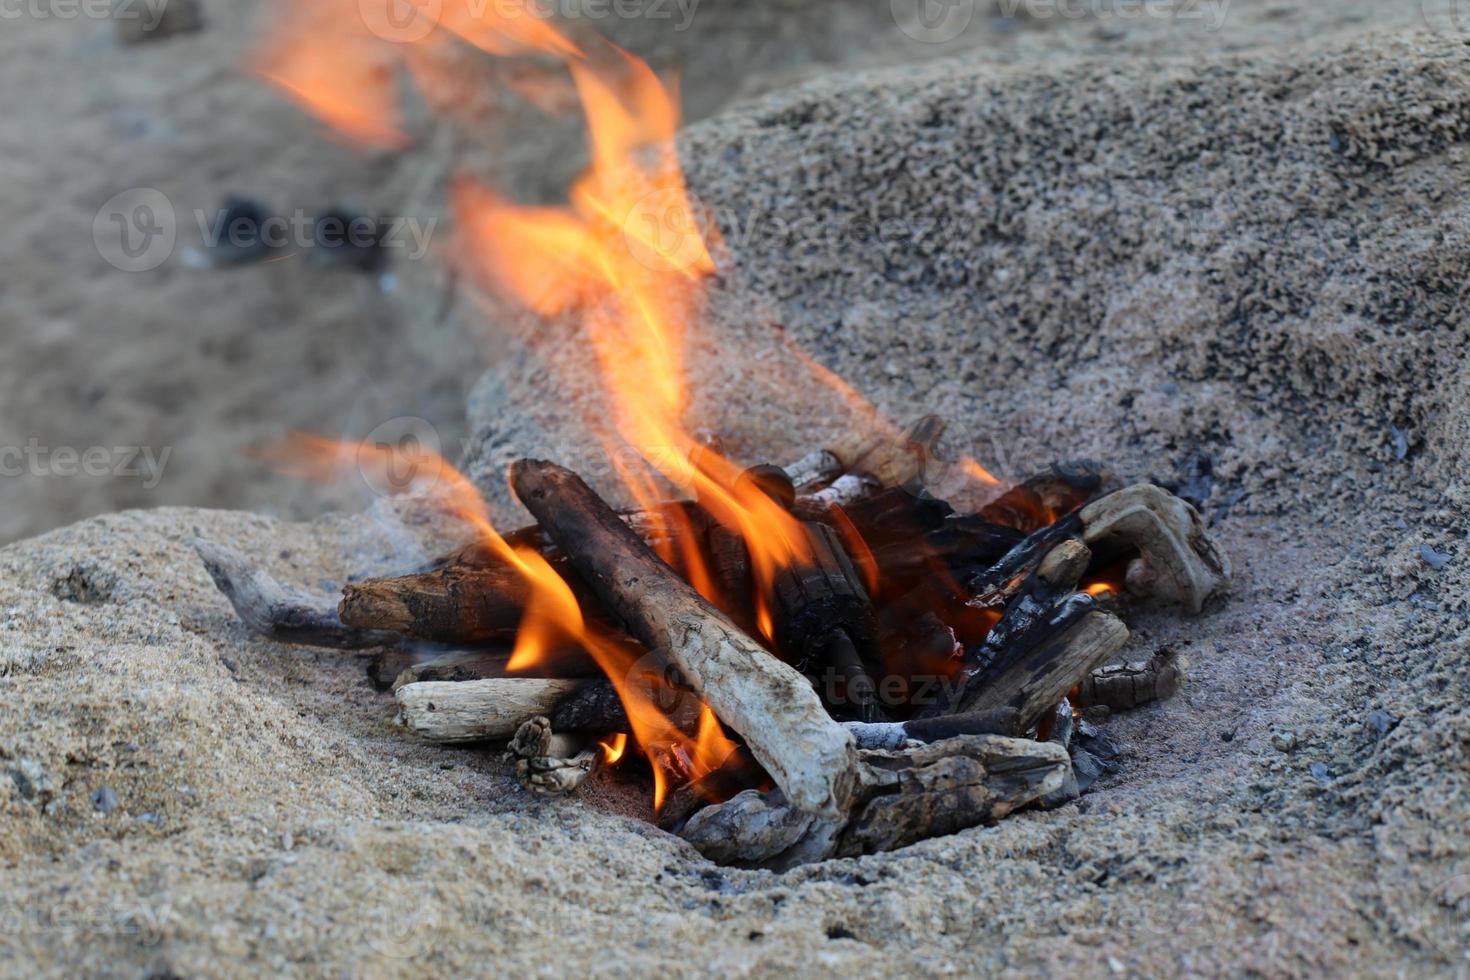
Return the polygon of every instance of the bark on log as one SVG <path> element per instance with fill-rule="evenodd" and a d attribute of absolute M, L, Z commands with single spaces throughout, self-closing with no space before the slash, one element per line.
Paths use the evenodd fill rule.
<path fill-rule="evenodd" d="M 579 680 L 527 678 L 516 677 L 453 682 L 419 682 L 399 687 L 395 693 L 400 709 L 399 718 L 412 732 L 430 741 L 451 744 L 511 738 L 528 718 L 549 714 L 559 701 L 576 690 L 584 682 Z"/>
<path fill-rule="evenodd" d="M 706 856 L 721 863 L 785 869 L 813 861 L 885 851 L 996 820 L 1059 789 L 1072 767 L 1066 750 L 1058 744 L 990 735 L 972 735 L 949 739 L 906 751 L 863 752 L 860 783 L 847 809 L 834 817 L 809 813 L 790 806 L 778 791 L 763 793 L 750 790 L 693 814 L 681 834 Z"/>
<path fill-rule="evenodd" d="M 513 638 L 532 590 L 521 573 L 503 564 L 475 565 L 457 561 L 423 573 L 395 577 L 367 579 L 345 585 L 338 609 L 342 622 L 353 627 L 387 630 L 435 642 L 475 645 Z"/>
<path fill-rule="evenodd" d="M 354 628 L 341 620 L 333 598 L 282 584 L 234 549 L 196 538 L 192 543 L 217 587 L 231 603 L 241 620 L 253 631 L 270 639 L 284 642 L 341 649 L 360 649 L 401 644 L 402 639 L 395 633 L 371 629 Z"/>
<path fill-rule="evenodd" d="M 796 808 L 835 815 L 845 807 L 856 783 L 856 753 L 851 736 L 827 715 L 817 696 L 800 674 L 768 653 L 669 569 L 576 474 L 548 462 L 523 460 L 511 466 L 511 483 L 518 497 L 568 555 L 586 583 L 638 639 L 676 665 L 721 720 L 743 736 L 755 756 Z"/>

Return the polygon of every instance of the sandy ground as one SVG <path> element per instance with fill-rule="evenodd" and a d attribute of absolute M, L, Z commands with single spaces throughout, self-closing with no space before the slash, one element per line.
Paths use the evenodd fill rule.
<path fill-rule="evenodd" d="M 1233 594 L 1198 620 L 1140 612 L 1129 657 L 1171 645 L 1192 665 L 1180 696 L 1109 724 L 1130 749 L 1123 770 L 1074 805 L 882 855 L 775 874 L 718 869 L 629 813 L 628 793 L 604 782 L 572 802 L 529 799 L 491 753 L 425 747 L 403 736 L 355 657 L 283 647 L 247 635 L 185 544 L 197 532 L 257 556 L 284 579 L 323 590 L 405 551 L 376 522 L 341 516 L 301 525 L 237 513 L 175 508 L 104 516 L 0 550 L 0 788 L 1 972 L 19 975 L 442 975 L 450 972 L 840 974 L 1463 974 L 1470 969 L 1470 855 L 1466 721 L 1470 375 L 1464 365 L 1470 49 L 1412 8 L 1235 3 L 1218 33 L 1155 21 L 992 21 L 955 59 L 810 80 L 691 128 L 683 143 L 693 186 L 725 225 L 730 248 L 710 302 L 718 349 L 761 355 L 759 378 L 714 370 L 699 411 L 744 454 L 782 458 L 838 427 L 824 395 L 785 387 L 774 323 L 897 417 L 932 408 L 954 420 L 946 451 L 973 451 L 1012 476 L 1056 456 L 1101 456 L 1125 478 L 1172 478 L 1204 454 L 1215 478 L 1204 505 L 1238 572 Z M 89 236 L 101 168 L 79 148 L 37 152 L 29 131 L 6 122 L 5 147 L 34 182 L 56 181 L 66 214 L 43 215 L 24 193 L 25 243 L 5 237 L 11 268 L 46 268 L 6 280 L 2 311 L 19 322 L 0 417 L 18 435 L 116 442 L 127 419 L 143 434 L 201 432 L 183 482 L 142 498 L 23 480 L 3 483 L 15 534 L 120 504 L 189 500 L 309 513 L 331 498 L 289 498 L 220 444 L 244 444 L 284 423 L 327 425 L 380 365 L 402 378 L 402 349 L 425 367 L 367 419 L 465 387 L 474 371 L 440 347 L 476 329 L 457 307 L 429 340 L 413 316 L 393 317 L 371 281 L 285 262 L 224 274 L 105 275 Z M 126 75 L 135 58 L 177 59 L 168 81 L 59 89 L 79 117 L 157 103 L 193 123 L 103 148 L 108 168 L 212 201 L 237 171 L 285 202 L 397 185 L 404 163 L 340 156 L 238 75 L 204 68 L 183 45 L 229 45 L 210 33 L 148 49 L 116 49 L 99 27 L 86 45 L 54 24 L 28 24 L 37 78 L 100 59 Z M 470 468 L 493 492 L 507 457 L 542 451 L 598 472 L 586 435 L 601 416 L 590 386 L 553 400 L 529 352 L 509 347 L 469 400 Z M 204 167 L 225 105 L 249 154 Z M 381 348 L 356 340 L 367 310 L 382 315 Z M 219 354 L 187 357 L 213 317 Z M 88 406 L 83 379 L 112 384 Z M 193 386 L 171 403 L 159 378 Z"/>

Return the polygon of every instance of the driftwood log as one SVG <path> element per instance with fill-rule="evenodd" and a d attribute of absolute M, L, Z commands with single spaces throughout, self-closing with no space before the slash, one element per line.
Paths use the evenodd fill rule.
<path fill-rule="evenodd" d="M 511 466 L 511 487 L 550 537 L 561 545 L 588 586 L 637 639 L 675 665 L 723 722 L 738 732 L 792 805 L 801 810 L 834 815 L 845 811 L 855 786 L 857 757 L 851 735 L 828 716 L 815 692 L 800 674 L 768 653 L 663 563 L 575 473 L 545 461 L 521 460 Z"/>
<path fill-rule="evenodd" d="M 1047 630 L 1040 641 L 1018 642 L 1008 647 L 969 684 L 959 706 L 964 713 L 1011 708 L 1017 712 L 1016 735 L 1028 730 L 1059 703 L 1091 671 L 1117 653 L 1126 644 L 1129 633 L 1121 619 L 1096 609 L 1088 596 L 1078 594 L 1058 613 L 1058 621 L 1067 624 L 1058 630 Z"/>
<path fill-rule="evenodd" d="M 229 601 L 243 622 L 253 631 L 267 638 L 284 642 L 341 649 L 359 649 L 399 644 L 403 639 L 395 632 L 357 628 L 342 622 L 334 599 L 281 583 L 233 549 L 197 538 L 192 543 L 217 587 Z"/>
<path fill-rule="evenodd" d="M 448 744 L 509 739 L 530 718 L 550 714 L 559 701 L 575 691 L 584 681 L 572 679 L 545 679 L 516 677 L 450 682 L 421 682 L 402 685 L 395 693 L 401 722 L 412 732 L 431 741 Z"/>
<path fill-rule="evenodd" d="M 1176 602 L 1197 615 L 1210 596 L 1225 589 L 1232 574 L 1228 558 L 1218 549 L 1210 537 L 1197 510 L 1182 499 L 1155 485 L 1140 484 L 1115 492 L 1090 503 L 1079 512 L 1085 542 L 1097 549 L 1106 545 L 1139 552 L 1142 565 L 1136 563 L 1128 570 L 1131 588 L 1145 589 L 1163 600 Z"/>
<path fill-rule="evenodd" d="M 513 638 L 530 595 L 530 585 L 522 574 L 505 564 L 473 565 L 457 561 L 419 574 L 385 578 L 372 578 L 345 585 L 338 609 L 342 622 L 349 626 L 391 631 L 426 640 L 460 644 L 481 644 Z"/>
<path fill-rule="evenodd" d="M 706 856 L 720 863 L 783 869 L 818 860 L 887 851 L 931 837 L 944 835 L 996 820 L 1061 788 L 1072 765 L 1066 749 L 1057 743 L 972 734 L 906 750 L 862 752 L 857 787 L 844 808 L 835 815 L 816 814 L 791 806 L 779 791 L 744 791 L 723 803 L 698 810 L 685 824 L 680 834 Z"/>

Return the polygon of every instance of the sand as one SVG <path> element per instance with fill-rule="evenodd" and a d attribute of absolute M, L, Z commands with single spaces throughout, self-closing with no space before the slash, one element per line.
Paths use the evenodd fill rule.
<path fill-rule="evenodd" d="M 285 580 L 323 590 L 411 551 L 359 516 L 296 524 L 240 513 L 173 508 L 98 517 L 0 550 L 0 770 L 1 971 L 34 974 L 312 975 L 838 973 L 1412 975 L 1470 970 L 1470 852 L 1466 706 L 1470 369 L 1464 364 L 1470 49 L 1450 34 L 1354 21 L 1351 5 L 1325 13 L 1238 2 L 1225 31 L 1190 39 L 1145 22 L 1100 39 L 1097 24 L 1021 24 L 999 55 L 827 77 L 732 108 L 688 130 L 682 144 L 694 191 L 722 217 L 728 249 L 709 302 L 717 350 L 761 355 L 762 372 L 703 369 L 699 416 L 749 459 L 782 458 L 841 427 L 831 399 L 810 385 L 792 389 L 773 323 L 895 416 L 933 409 L 953 420 L 944 452 L 972 452 L 1010 477 L 1057 457 L 1103 457 L 1126 479 L 1177 480 L 1211 460 L 1204 510 L 1238 573 L 1231 595 L 1192 619 L 1161 608 L 1134 614 L 1130 659 L 1169 645 L 1188 661 L 1189 684 L 1171 700 L 1108 722 L 1128 750 L 1121 770 L 1076 803 L 882 855 L 775 873 L 719 869 L 638 818 L 638 794 L 603 779 L 576 800 L 533 800 L 491 753 L 421 746 L 392 726 L 392 700 L 371 690 L 358 657 L 284 647 L 248 636 L 186 545 L 196 532 L 257 556 Z M 589 436 L 604 417 L 590 386 L 550 397 L 547 368 L 513 348 L 470 398 L 468 468 L 495 494 L 506 458 L 542 452 L 600 474 Z M 574 346 L 551 343 L 556 371 L 580 370 Z"/>

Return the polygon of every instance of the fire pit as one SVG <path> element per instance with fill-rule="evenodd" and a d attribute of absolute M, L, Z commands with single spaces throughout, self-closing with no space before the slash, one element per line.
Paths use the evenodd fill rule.
<path fill-rule="evenodd" d="M 1076 720 L 1149 702 L 1177 687 L 1179 671 L 1166 660 L 1110 665 L 1129 637 L 1121 617 L 1131 602 L 1156 597 L 1195 613 L 1228 582 L 1229 568 L 1189 504 L 1153 485 L 1107 492 L 1095 466 L 1063 465 L 1006 491 L 975 514 L 963 515 L 925 491 L 921 480 L 942 424 L 931 416 L 894 437 L 820 450 L 787 467 L 754 466 L 735 475 L 728 492 L 617 514 L 571 470 L 527 459 L 512 467 L 512 487 L 540 524 L 478 542 L 419 573 L 348 584 L 339 605 L 283 590 L 239 556 L 206 542 L 197 545 L 213 577 L 248 623 L 275 638 L 346 647 L 432 643 L 474 650 L 446 655 L 378 654 L 404 670 L 393 682 L 404 725 L 421 737 L 448 744 L 505 740 L 523 785 L 540 794 L 572 793 L 595 771 L 642 757 L 652 772 L 657 820 L 718 861 L 783 867 L 833 856 L 885 850 L 1003 817 L 1021 806 L 1054 805 L 1075 798 L 1096 776 L 1100 763 L 1074 736 Z M 778 533 L 791 557 L 761 572 L 760 548 Z M 702 446 L 691 465 L 713 469 L 725 458 Z"/>
<path fill-rule="evenodd" d="M 1072 740 L 1079 711 L 1132 707 L 1178 684 L 1170 663 L 1111 664 L 1129 638 L 1122 618 L 1130 601 L 1158 597 L 1195 614 L 1230 578 L 1195 509 L 1155 485 L 1112 488 L 1095 464 L 1063 464 L 1007 489 L 973 458 L 948 465 L 934 456 L 945 422 L 927 415 L 900 432 L 831 373 L 788 344 L 806 379 L 838 391 L 863 421 L 848 435 L 785 466 L 747 465 L 689 424 L 689 362 L 710 348 L 702 301 L 724 243 L 688 190 L 672 143 L 679 116 L 671 94 L 643 61 L 608 45 L 575 42 L 541 20 L 446 19 L 446 28 L 493 53 L 530 50 L 562 61 L 575 82 L 588 119 L 591 164 L 562 208 L 517 206 L 468 176 L 454 190 L 465 275 L 536 316 L 575 320 L 609 408 L 611 431 L 599 437 L 635 508 L 618 513 L 571 469 L 526 458 L 509 467 L 511 489 L 539 524 L 502 536 L 474 484 L 418 445 L 358 446 L 302 437 L 280 448 L 291 468 L 326 473 L 346 459 L 431 478 L 440 505 L 475 530 L 476 542 L 425 571 L 349 584 L 339 604 L 279 588 L 241 557 L 201 541 L 198 550 L 245 620 L 273 637 L 345 647 L 442 644 L 460 652 L 411 665 L 393 682 L 405 725 L 438 742 L 504 741 L 526 788 L 547 795 L 573 792 L 596 770 L 647 762 L 658 821 L 721 862 L 783 867 L 828 857 L 881 851 L 1076 796 L 1096 774 L 1099 761 Z M 391 98 L 378 87 L 316 71 L 330 35 L 357 28 L 336 22 L 274 49 L 263 70 L 306 107 L 361 140 L 392 145 L 401 138 Z M 988 500 L 965 514 L 930 489 L 936 467 Z"/>

